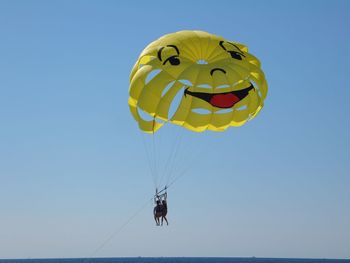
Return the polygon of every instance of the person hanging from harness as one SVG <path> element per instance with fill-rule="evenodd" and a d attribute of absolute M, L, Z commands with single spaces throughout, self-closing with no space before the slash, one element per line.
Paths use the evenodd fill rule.
<path fill-rule="evenodd" d="M 167 224 L 168 225 L 169 225 L 168 222 L 167 217 L 166 219 L 167 211 L 168 211 L 166 198 L 162 200 L 162 214 L 161 225 L 163 225 L 163 220 L 165 220 Z"/>
<path fill-rule="evenodd" d="M 155 221 L 157 226 L 160 226 L 160 217 L 161 219 L 161 225 L 163 225 L 163 222 L 164 218 L 168 226 L 168 221 L 166 217 L 168 209 L 167 204 L 167 190 L 166 192 L 167 187 L 164 188 L 164 189 L 158 192 L 158 189 L 156 189 L 156 193 L 154 197 L 154 200 L 156 205 L 154 208 L 153 213 Z"/>

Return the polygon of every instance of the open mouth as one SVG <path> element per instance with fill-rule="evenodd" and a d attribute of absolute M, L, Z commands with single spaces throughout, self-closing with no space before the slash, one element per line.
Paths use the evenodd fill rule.
<path fill-rule="evenodd" d="M 249 83 L 252 84 L 248 87 L 244 89 L 235 91 L 220 93 L 215 93 L 195 92 L 189 91 L 189 87 L 185 89 L 184 94 L 185 96 L 190 95 L 197 98 L 201 99 L 207 102 L 213 106 L 219 108 L 224 108 L 224 109 L 233 107 L 234 105 L 243 99 L 247 96 L 250 90 L 254 89 L 253 83 Z"/>

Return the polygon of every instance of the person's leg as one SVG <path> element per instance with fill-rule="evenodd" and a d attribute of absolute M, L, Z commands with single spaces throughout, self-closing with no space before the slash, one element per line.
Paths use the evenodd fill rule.
<path fill-rule="evenodd" d="M 163 222 L 163 218 L 164 218 L 168 226 L 168 221 L 165 215 L 164 217 L 163 215 L 162 220 Z"/>
<path fill-rule="evenodd" d="M 159 218 L 156 217 L 156 214 L 154 217 L 157 227 L 159 224 Z"/>

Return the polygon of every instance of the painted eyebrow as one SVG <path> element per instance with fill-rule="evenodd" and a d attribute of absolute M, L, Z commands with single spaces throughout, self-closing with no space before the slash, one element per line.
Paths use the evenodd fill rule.
<path fill-rule="evenodd" d="M 226 51 L 228 50 L 224 47 L 223 43 L 224 45 L 224 42 L 228 43 L 232 45 L 237 49 L 243 54 L 243 53 L 238 46 L 230 42 L 226 41 L 220 41 L 219 45 Z"/>
<path fill-rule="evenodd" d="M 161 62 L 162 61 L 161 54 L 162 50 L 166 47 L 171 47 L 175 49 L 177 53 L 177 55 L 180 55 L 179 48 L 178 50 L 177 46 L 173 45 L 166 45 L 168 46 L 162 47 L 158 50 L 157 56 L 158 54 L 158 58 Z"/>

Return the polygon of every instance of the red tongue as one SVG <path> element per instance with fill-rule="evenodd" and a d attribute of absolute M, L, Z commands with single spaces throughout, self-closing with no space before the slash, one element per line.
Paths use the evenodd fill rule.
<path fill-rule="evenodd" d="M 221 94 L 213 95 L 210 101 L 210 104 L 216 107 L 223 108 L 229 108 L 231 107 L 240 100 L 237 96 L 232 93 L 228 93 L 224 94 Z"/>

